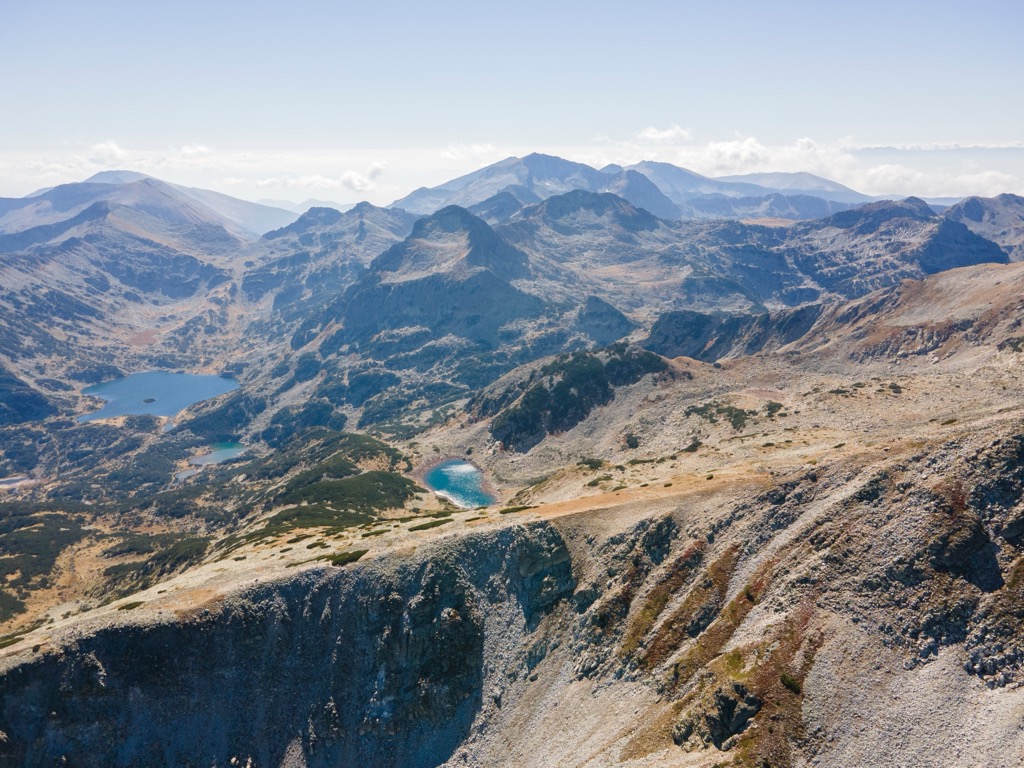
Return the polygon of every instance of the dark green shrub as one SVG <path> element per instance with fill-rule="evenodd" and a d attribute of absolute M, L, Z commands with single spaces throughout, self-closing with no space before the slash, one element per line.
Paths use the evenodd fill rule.
<path fill-rule="evenodd" d="M 799 695 L 802 693 L 802 685 L 797 679 L 787 672 L 784 671 L 780 673 L 780 680 L 784 686 L 794 694 Z"/>
<path fill-rule="evenodd" d="M 321 369 L 321 363 L 318 357 L 315 353 L 308 353 L 301 356 L 298 360 L 292 377 L 298 382 L 304 382 L 315 378 Z"/>
<path fill-rule="evenodd" d="M 438 519 L 417 525 L 412 526 L 407 530 L 412 531 L 416 531 L 427 530 L 452 522 L 452 518 L 446 518 L 442 519 Z"/>

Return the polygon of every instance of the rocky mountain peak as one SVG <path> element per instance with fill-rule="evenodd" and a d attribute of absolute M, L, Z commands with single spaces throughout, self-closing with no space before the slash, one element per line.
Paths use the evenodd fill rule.
<path fill-rule="evenodd" d="M 884 200 L 837 213 L 823 220 L 823 224 L 843 229 L 854 229 L 859 234 L 871 234 L 892 221 L 901 219 L 916 222 L 926 222 L 936 219 L 936 213 L 921 198 L 911 197 L 901 201 Z"/>
<path fill-rule="evenodd" d="M 522 217 L 528 219 L 538 219 L 549 224 L 555 223 L 566 224 L 578 221 L 582 214 L 590 214 L 600 220 L 601 225 L 613 224 L 631 231 L 652 230 L 658 227 L 657 218 L 651 213 L 610 192 L 598 193 L 581 190 L 576 190 L 562 195 L 552 197 L 541 203 L 523 211 Z"/>
<path fill-rule="evenodd" d="M 460 206 L 447 206 L 434 214 L 418 220 L 408 238 L 380 255 L 371 265 L 371 271 L 393 273 L 395 277 L 459 271 L 469 268 L 486 268 L 505 280 L 525 277 L 528 273 L 528 260 L 525 254 L 505 241 L 486 222 Z"/>
<path fill-rule="evenodd" d="M 332 226 L 341 221 L 343 214 L 335 209 L 322 207 L 313 207 L 300 216 L 296 221 L 282 228 L 266 233 L 262 239 L 271 240 L 283 237 L 292 234 L 298 234 L 315 229 L 319 229 Z"/>

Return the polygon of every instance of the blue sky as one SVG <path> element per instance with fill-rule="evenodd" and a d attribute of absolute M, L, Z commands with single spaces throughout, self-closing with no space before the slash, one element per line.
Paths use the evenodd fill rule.
<path fill-rule="evenodd" d="M 1024 56 L 1019 41 L 1024 5 L 1016 2 L 737 2 L 726 4 L 675 2 L 360 3 L 326 2 L 77 2 L 15 3 L 3 0 L 0 59 L 6 73 L 0 126 L 0 195 L 18 195 L 110 167 L 131 167 L 169 180 L 219 189 L 243 197 L 389 201 L 422 184 L 433 184 L 510 154 L 544 151 L 596 164 L 658 158 L 713 175 L 768 170 L 810 170 L 875 194 L 1024 193 Z"/>

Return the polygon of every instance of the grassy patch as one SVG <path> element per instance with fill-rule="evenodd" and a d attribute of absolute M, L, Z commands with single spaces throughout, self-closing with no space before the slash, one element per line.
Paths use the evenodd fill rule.
<path fill-rule="evenodd" d="M 357 561 L 367 554 L 369 550 L 353 550 L 327 555 L 316 558 L 317 561 L 324 561 L 336 566 L 343 566 Z"/>
<path fill-rule="evenodd" d="M 26 608 L 25 603 L 14 595 L 0 589 L 0 622 L 6 621 L 18 614 L 25 612 Z"/>
<path fill-rule="evenodd" d="M 30 589 L 43 586 L 57 559 L 65 549 L 81 540 L 87 534 L 83 529 L 84 520 L 80 517 L 53 513 L 14 515 L 0 519 L 0 584 L 13 589 L 23 588 Z"/>
<path fill-rule="evenodd" d="M 643 603 L 635 614 L 626 631 L 621 648 L 623 656 L 629 656 L 636 652 L 641 642 L 654 625 L 671 598 L 690 578 L 702 559 L 706 544 L 701 541 L 696 541 L 687 547 L 681 555 L 673 561 L 667 570 L 667 575 L 649 591 Z"/>
<path fill-rule="evenodd" d="M 650 670 L 664 662 L 689 638 L 699 638 L 715 622 L 721 618 L 721 611 L 725 601 L 729 580 L 738 560 L 739 548 L 734 545 L 724 552 L 706 568 L 702 576 L 694 585 L 682 603 L 661 626 L 648 645 L 641 659 L 644 666 Z M 678 681 L 679 673 L 678 669 L 675 674 Z M 694 567 L 699 563 L 699 559 L 694 562 Z"/>
<path fill-rule="evenodd" d="M 518 505 L 504 508 L 499 510 L 499 514 L 510 514 L 519 512 L 535 508 L 535 505 Z"/>
<path fill-rule="evenodd" d="M 147 588 L 161 577 L 182 569 L 199 561 L 204 557 L 209 547 L 209 540 L 201 537 L 190 537 L 176 540 L 171 544 L 159 550 L 145 560 L 137 561 L 110 566 L 104 570 L 104 575 L 110 584 L 116 587 L 116 593 L 122 594 Z"/>
<path fill-rule="evenodd" d="M 410 531 L 418 531 L 431 529 L 452 522 L 453 518 L 445 518 L 441 519 L 436 519 L 428 522 L 413 526 L 408 529 Z"/>
<path fill-rule="evenodd" d="M 423 490 L 412 481 L 393 472 L 373 470 L 356 476 L 333 480 L 324 480 L 286 491 L 278 499 L 279 504 L 323 503 L 356 512 L 367 513 L 401 507 L 418 492 Z"/>
<path fill-rule="evenodd" d="M 30 625 L 23 628 L 12 633 L 0 636 L 0 649 L 10 646 L 20 641 L 25 636 L 42 625 L 42 620 L 37 620 Z"/>
<path fill-rule="evenodd" d="M 783 685 L 786 688 L 796 695 L 802 695 L 802 685 L 799 680 L 788 672 L 784 671 L 780 673 L 780 681 Z"/>
<path fill-rule="evenodd" d="M 685 416 L 697 415 L 715 424 L 721 419 L 728 421 L 734 430 L 740 430 L 745 427 L 749 417 L 757 416 L 757 411 L 748 411 L 729 404 L 724 404 L 713 400 L 699 405 L 689 406 L 684 413 Z"/>

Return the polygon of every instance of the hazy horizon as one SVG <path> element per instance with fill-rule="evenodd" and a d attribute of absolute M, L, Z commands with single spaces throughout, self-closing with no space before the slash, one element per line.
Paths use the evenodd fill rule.
<path fill-rule="evenodd" d="M 517 4 L 514 12 L 461 2 L 372 8 L 308 2 L 288 6 L 264 1 L 233 9 L 188 0 L 171 7 L 145 7 L 105 1 L 84 5 L 63 2 L 9 7 L 0 34 L 0 59 L 10 76 L 4 103 L 10 118 L 0 131 L 0 196 L 18 196 L 114 168 L 140 171 L 176 183 L 213 189 L 246 199 L 390 203 L 421 186 L 432 186 L 511 155 L 543 152 L 594 165 L 659 159 L 711 176 L 772 171 L 810 171 L 868 194 L 938 197 L 1024 193 L 1024 102 L 1011 95 L 1024 70 L 1016 39 L 1024 8 L 983 0 L 966 16 L 958 3 L 940 2 L 832 7 L 806 2 L 705 9 L 649 2 L 622 9 L 609 3 Z"/>

